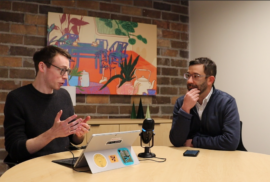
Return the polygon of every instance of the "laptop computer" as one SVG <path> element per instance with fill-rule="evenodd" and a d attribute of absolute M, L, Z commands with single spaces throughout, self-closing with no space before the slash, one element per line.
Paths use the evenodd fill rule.
<path fill-rule="evenodd" d="M 84 167 L 89 166 L 92 172 L 100 172 L 106 170 L 114 169 L 115 168 L 124 167 L 128 165 L 138 164 L 139 162 L 136 155 L 131 146 L 139 135 L 140 130 L 135 130 L 133 131 L 129 131 L 106 133 L 96 134 L 92 134 L 92 135 L 86 147 L 82 152 L 79 157 L 56 160 L 51 161 L 53 162 L 70 166 L 75 167 Z"/>

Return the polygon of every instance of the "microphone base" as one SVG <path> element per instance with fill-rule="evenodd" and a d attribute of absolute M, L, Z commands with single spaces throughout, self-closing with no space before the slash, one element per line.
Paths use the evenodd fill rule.
<path fill-rule="evenodd" d="M 153 153 L 140 153 L 139 152 L 138 157 L 145 158 L 152 158 L 157 156 Z"/>

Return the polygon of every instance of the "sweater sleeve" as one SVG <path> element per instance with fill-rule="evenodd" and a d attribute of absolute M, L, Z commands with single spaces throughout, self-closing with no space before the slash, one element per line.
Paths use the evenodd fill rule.
<path fill-rule="evenodd" d="M 237 147 L 239 143 L 240 137 L 240 124 L 239 115 L 235 99 L 231 98 L 224 106 L 224 111 L 222 115 L 223 119 L 222 126 L 222 134 L 217 136 L 212 136 L 202 135 L 198 132 L 193 138 L 193 143 L 194 147 L 211 149 L 226 150 L 236 150 Z"/>
<path fill-rule="evenodd" d="M 184 145 L 185 141 L 186 141 L 190 131 L 190 126 L 192 115 L 187 113 L 181 109 L 182 104 L 181 104 L 179 100 L 178 99 L 174 107 L 173 116 L 172 126 L 171 128 L 169 137 L 172 144 L 177 147 L 182 146 Z"/>
<path fill-rule="evenodd" d="M 16 99 L 16 97 L 12 92 L 8 94 L 5 105 L 4 111 L 5 117 L 4 122 L 5 144 L 6 149 L 9 155 L 14 161 L 15 162 L 20 162 L 25 160 L 29 158 L 30 154 L 27 149 L 26 146 L 27 137 L 25 133 L 25 121 L 23 117 L 23 109 L 20 107 L 20 103 L 18 103 L 18 99 Z"/>

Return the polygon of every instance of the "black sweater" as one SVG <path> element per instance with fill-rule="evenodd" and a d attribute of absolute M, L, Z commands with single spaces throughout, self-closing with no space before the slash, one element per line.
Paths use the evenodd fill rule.
<path fill-rule="evenodd" d="M 54 153 L 60 152 L 68 150 L 69 145 L 72 138 L 72 136 L 54 139 L 43 148 L 35 153 L 31 154 L 27 151 L 26 144 L 26 140 L 36 137 L 49 129 L 53 126 L 56 115 L 60 110 L 64 110 L 60 120 L 64 120 L 70 116 L 74 114 L 74 111 L 69 93 L 63 89 L 58 90 L 54 90 L 53 94 L 44 94 L 38 91 L 34 88 L 32 84 L 30 84 L 17 89 L 10 92 L 7 97 L 4 110 L 5 117 L 4 122 L 5 146 L 9 156 L 8 157 L 12 159 L 12 161 L 18 163 L 33 158 L 49 154 Z"/>

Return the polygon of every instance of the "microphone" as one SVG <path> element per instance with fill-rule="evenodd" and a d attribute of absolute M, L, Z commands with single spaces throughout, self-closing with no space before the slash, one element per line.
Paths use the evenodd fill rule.
<path fill-rule="evenodd" d="M 150 152 L 150 148 L 152 148 L 154 144 L 154 134 L 155 136 L 154 129 L 154 125 L 155 123 L 153 119 L 149 118 L 148 118 L 143 121 L 142 130 L 142 132 L 140 134 L 140 141 L 141 147 L 145 148 L 145 152 L 143 153 L 139 153 L 138 156 L 144 158 L 151 158 L 156 156 L 155 154 Z M 142 145 L 142 141 L 144 144 L 148 144 L 148 148 L 147 146 L 143 147 Z M 152 144 L 150 147 L 150 142 L 152 139 Z"/>

